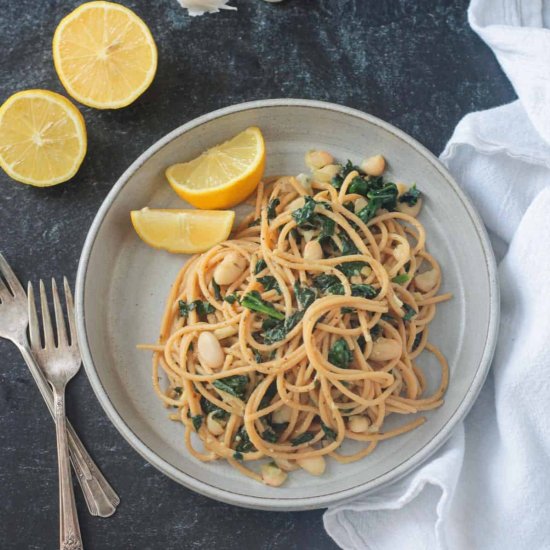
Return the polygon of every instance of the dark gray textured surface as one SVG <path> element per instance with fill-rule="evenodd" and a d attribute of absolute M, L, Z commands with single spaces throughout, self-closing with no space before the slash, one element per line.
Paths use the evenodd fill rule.
<path fill-rule="evenodd" d="M 289 0 L 277 5 L 254 0 L 233 0 L 240 10 L 191 19 L 175 0 L 124 0 L 149 24 L 159 48 L 159 72 L 150 90 L 132 106 L 119 111 L 104 112 L 81 107 L 87 123 L 89 142 L 87 158 L 73 182 L 43 191 L 19 185 L 0 172 L 0 248 L 23 281 L 65 273 L 74 282 L 78 258 L 88 228 L 102 200 L 123 170 L 145 149 L 170 130 L 202 113 L 241 101 L 277 97 L 301 97 L 332 101 L 363 110 L 394 123 L 439 154 L 462 115 L 510 101 L 515 95 L 490 52 L 470 30 L 466 20 L 467 0 Z M 322 528 L 322 511 L 280 514 L 249 511 L 221 504 L 191 493 L 154 470 L 125 443 L 103 414 L 82 371 L 70 387 L 68 411 L 75 427 L 123 500 L 118 512 L 112 519 L 90 518 L 77 492 L 80 520 L 86 549 L 170 549 L 174 548 L 265 549 L 326 549 L 335 547 Z M 57 481 L 54 428 L 14 346 L 0 340 L 0 548 L 5 549 L 43 549 L 57 547 Z M 20 89 L 41 87 L 64 93 L 52 65 L 50 42 L 57 23 L 78 1 L 0 0 L 0 102 Z"/>

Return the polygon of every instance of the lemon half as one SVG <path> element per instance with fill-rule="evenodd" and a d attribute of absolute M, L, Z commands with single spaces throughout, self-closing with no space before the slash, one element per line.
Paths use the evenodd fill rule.
<path fill-rule="evenodd" d="M 53 37 L 53 57 L 56 71 L 64 87 L 73 98 L 85 105 L 100 109 L 115 109 L 127 106 L 138 98 L 150 85 L 155 75 L 157 67 L 157 49 L 150 31 L 144 22 L 131 10 L 119 4 L 102 1 L 84 3 L 68 15 L 59 24 Z"/>
<path fill-rule="evenodd" d="M 131 220 L 134 228 L 142 240 L 151 246 L 175 253 L 183 253 L 188 254 L 201 253 L 227 239 L 231 231 L 235 216 L 234 211 L 215 211 L 156 209 L 143 208 L 144 209 L 131 212 Z"/>
<path fill-rule="evenodd" d="M 78 109 L 66 98 L 56 93 L 45 90 L 26 90 L 12 95 L 0 108 L 0 165 L 7 174 L 17 181 L 39 187 L 52 186 L 68 180 L 76 174 L 85 156 L 87 147 L 87 139 L 84 119 Z"/>
<path fill-rule="evenodd" d="M 167 179 L 176 193 L 185 200 L 198 208 L 205 209 L 219 209 L 232 207 L 246 199 L 256 188 L 262 177 L 265 166 L 265 145 L 263 135 L 258 127 L 250 127 L 229 140 L 208 150 L 195 159 L 185 163 L 176 164 L 169 167 L 166 172 Z"/>

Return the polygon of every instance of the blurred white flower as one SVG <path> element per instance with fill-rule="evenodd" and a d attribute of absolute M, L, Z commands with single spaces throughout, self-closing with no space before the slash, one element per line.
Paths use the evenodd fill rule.
<path fill-rule="evenodd" d="M 223 9 L 235 10 L 238 8 L 226 5 L 229 0 L 178 0 L 180 5 L 188 10 L 190 16 L 195 16 L 202 15 L 205 13 L 216 13 Z"/>

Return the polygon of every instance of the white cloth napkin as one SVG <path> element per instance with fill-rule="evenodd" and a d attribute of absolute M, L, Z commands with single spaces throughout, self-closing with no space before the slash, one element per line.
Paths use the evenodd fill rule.
<path fill-rule="evenodd" d="M 542 550 L 550 548 L 550 270 L 550 29 L 550 0 L 473 0 L 468 13 L 471 26 L 492 48 L 520 98 L 508 105 L 468 115 L 459 123 L 441 158 L 475 204 L 488 228 L 498 260 L 501 289 L 501 327 L 494 361 L 487 381 L 471 413 L 442 449 L 426 464 L 392 486 L 329 509 L 323 518 L 327 531 L 343 549 L 393 550 L 448 549 Z"/>
<path fill-rule="evenodd" d="M 180 5 L 188 10 L 188 14 L 193 17 L 205 14 L 206 13 L 218 13 L 219 11 L 224 9 L 229 10 L 237 10 L 237 8 L 226 4 L 229 0 L 178 0 Z"/>

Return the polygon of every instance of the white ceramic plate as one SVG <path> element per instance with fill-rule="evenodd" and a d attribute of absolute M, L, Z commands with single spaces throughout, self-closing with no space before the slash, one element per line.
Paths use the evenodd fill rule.
<path fill-rule="evenodd" d="M 351 109 L 322 102 L 284 99 L 252 102 L 222 109 L 185 124 L 156 143 L 132 164 L 115 185 L 99 211 L 90 230 L 79 265 L 76 290 L 78 331 L 85 367 L 95 394 L 117 429 L 142 456 L 164 473 L 191 489 L 218 500 L 253 508 L 285 510 L 321 508 L 395 480 L 420 464 L 443 443 L 474 402 L 487 373 L 494 348 L 498 322 L 498 290 L 494 258 L 483 225 L 467 198 L 433 155 L 407 135 L 379 119 Z M 349 158 L 358 163 L 366 154 L 382 153 L 389 161 L 389 174 L 396 180 L 418 184 L 426 199 L 420 218 L 427 228 L 429 250 L 441 263 L 444 283 L 441 291 L 453 291 L 455 299 L 440 306 L 430 330 L 430 340 L 438 344 L 450 362 L 451 378 L 443 407 L 428 413 L 428 421 L 415 431 L 382 443 L 371 456 L 347 466 L 331 461 L 324 476 L 316 479 L 302 470 L 292 474 L 282 488 L 270 488 L 242 476 L 225 463 L 202 463 L 189 456 L 184 447 L 182 425 L 169 421 L 151 386 L 150 354 L 136 350 L 136 343 L 156 342 L 161 315 L 172 281 L 186 258 L 155 250 L 140 241 L 131 226 L 129 212 L 144 206 L 174 208 L 185 206 L 165 181 L 164 171 L 170 164 L 188 160 L 251 125 L 258 125 L 265 135 L 267 147 L 267 174 L 296 174 L 304 170 L 303 155 L 309 148 L 329 149 L 340 161 Z M 438 370 L 428 354 L 424 354 L 430 386 L 436 386 Z"/>

